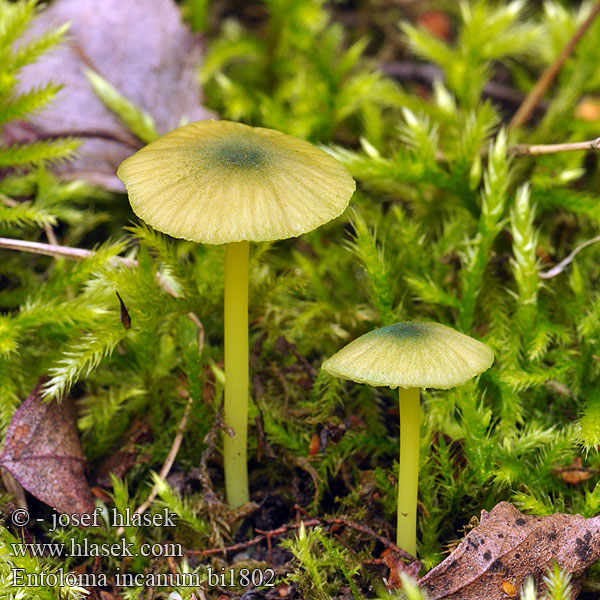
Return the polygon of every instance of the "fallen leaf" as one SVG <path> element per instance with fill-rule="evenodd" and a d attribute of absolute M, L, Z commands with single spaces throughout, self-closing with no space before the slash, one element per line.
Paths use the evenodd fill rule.
<path fill-rule="evenodd" d="M 386 587 L 389 589 L 402 589 L 402 580 L 400 574 L 403 572 L 407 574 L 413 578 L 417 577 L 422 565 L 421 561 L 414 561 L 408 565 L 405 564 L 400 556 L 392 552 L 385 551 L 382 555 L 384 564 L 390 569 L 389 575 L 385 580 Z"/>
<path fill-rule="evenodd" d="M 68 40 L 33 64 L 25 67 L 20 76 L 20 90 L 25 91 L 51 80 L 64 85 L 53 104 L 26 122 L 8 124 L 4 132 L 10 142 L 21 142 L 65 135 L 81 136 L 84 140 L 78 151 L 78 158 L 58 166 L 57 170 L 64 179 L 82 178 L 113 191 L 124 191 L 124 187 L 115 174 L 118 164 L 142 145 L 98 98 L 85 74 L 85 69 L 91 69 L 103 77 L 126 98 L 153 117 L 159 132 L 164 133 L 178 126 L 182 119 L 193 121 L 215 117 L 200 105 L 201 97 L 197 71 L 202 55 L 203 37 L 191 33 L 181 21 L 179 9 L 171 0 L 56 0 L 31 25 L 29 36 L 39 35 L 54 25 L 70 23 Z"/>
<path fill-rule="evenodd" d="M 563 481 L 571 485 L 578 485 L 590 479 L 595 472 L 594 470 L 584 467 L 583 466 L 581 457 L 575 457 L 571 464 L 565 468 L 558 468 L 556 471 Z"/>
<path fill-rule="evenodd" d="M 71 514 L 91 513 L 94 509 L 94 503 L 85 475 L 85 462 L 77 432 L 74 407 L 71 399 L 66 399 L 59 403 L 54 400 L 48 403 L 42 401 L 40 392 L 43 381 L 41 378 L 30 395 L 13 416 L 7 431 L 3 450 L 0 456 L 0 466 L 6 468 L 24 488 L 38 499 L 62 513 Z"/>
<path fill-rule="evenodd" d="M 600 517 L 586 519 L 580 515 L 556 514 L 543 517 L 537 517 L 524 514 L 507 502 L 501 502 L 489 512 L 482 511 L 480 525 L 469 532 L 452 554 L 426 574 L 419 582 L 431 600 L 447 599 L 452 600 L 506 600 L 514 588 L 517 594 L 527 577 L 532 576 L 539 590 L 543 589 L 543 578 L 547 568 L 556 563 L 565 571 L 572 575 L 573 599 L 577 596 L 583 581 L 586 568 L 600 558 Z"/>

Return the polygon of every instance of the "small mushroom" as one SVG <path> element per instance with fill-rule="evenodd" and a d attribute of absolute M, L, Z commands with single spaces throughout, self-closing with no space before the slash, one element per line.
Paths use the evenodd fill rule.
<path fill-rule="evenodd" d="M 402 322 L 372 331 L 356 339 L 323 363 L 322 368 L 334 376 L 374 386 L 387 386 L 399 389 L 400 431 L 397 525 L 397 545 L 416 557 L 416 522 L 419 452 L 420 388 L 447 389 L 461 385 L 490 367 L 494 359 L 493 352 L 487 345 L 444 325 L 434 323 L 412 322 Z"/>
<path fill-rule="evenodd" d="M 226 375 L 224 421 L 235 433 L 234 438 L 224 435 L 224 463 L 227 501 L 234 508 L 249 500 L 246 453 L 248 396 L 248 281 L 249 241 L 267 241 L 299 236 L 335 218 L 344 211 L 355 188 L 355 182 L 343 165 L 326 153 L 307 142 L 271 129 L 253 127 L 228 121 L 200 121 L 175 129 L 124 160 L 116 173 L 125 184 L 134 213 L 156 229 L 172 236 L 206 244 L 225 244 L 225 369 Z"/>

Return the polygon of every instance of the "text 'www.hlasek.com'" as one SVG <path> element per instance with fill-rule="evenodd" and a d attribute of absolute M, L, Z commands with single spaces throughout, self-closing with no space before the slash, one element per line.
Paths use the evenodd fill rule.
<path fill-rule="evenodd" d="M 65 542 L 19 542 L 10 544 L 11 553 L 16 557 L 70 557 L 79 558 L 112 557 L 122 559 L 122 564 L 126 564 L 125 559 L 133 559 L 137 557 L 167 558 L 183 557 L 185 553 L 181 544 L 168 542 L 144 543 L 129 540 L 133 537 L 123 537 L 113 542 L 98 542 L 85 534 L 100 535 L 107 527 L 122 530 L 144 526 L 175 527 L 177 516 L 166 508 L 161 513 L 139 514 L 126 509 L 123 513 L 114 508 L 110 510 L 99 508 L 91 513 L 79 514 L 53 514 L 48 531 L 50 535 L 62 528 L 71 526 L 90 528 L 81 530 L 81 536 L 68 538 Z M 209 566 L 201 571 L 169 573 L 145 573 L 125 572 L 118 566 L 113 573 L 83 573 L 73 572 L 60 568 L 29 572 L 22 568 L 12 568 L 12 585 L 27 587 L 48 587 L 67 586 L 71 588 L 102 587 L 111 583 L 118 587 L 187 587 L 192 588 L 207 587 L 273 587 L 275 583 L 275 573 L 273 569 L 228 569 L 214 570 Z M 30 517 L 27 510 L 19 508 L 12 512 L 11 519 L 14 525 L 24 527 L 30 523 Z M 43 518 L 35 520 L 43 523 Z"/>

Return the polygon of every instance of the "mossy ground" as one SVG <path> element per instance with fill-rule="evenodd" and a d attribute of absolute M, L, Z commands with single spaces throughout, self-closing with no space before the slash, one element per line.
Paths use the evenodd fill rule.
<path fill-rule="evenodd" d="M 478 512 L 506 499 L 531 514 L 600 513 L 600 295 L 600 244 L 587 245 L 560 274 L 543 275 L 582 243 L 599 234 L 599 163 L 595 152 L 559 152 L 542 156 L 518 155 L 514 145 L 576 142 L 598 137 L 600 20 L 585 33 L 531 120 L 520 128 L 507 128 L 520 100 L 568 41 L 592 5 L 575 3 L 411 3 L 274 0 L 264 3 L 184 2 L 185 18 L 207 35 L 207 52 L 200 72 L 208 106 L 227 119 L 273 128 L 319 143 L 347 166 L 359 184 L 349 212 L 301 238 L 252 246 L 250 283 L 250 486 L 253 505 L 240 519 L 225 507 L 217 417 L 223 390 L 223 249 L 166 238 L 136 221 L 124 196 L 101 193 L 85 183 L 64 183 L 51 174 L 50 160 L 73 153 L 72 141 L 0 148 L 0 235 L 44 242 L 50 226 L 62 245 L 97 250 L 82 262 L 0 249 L 0 425 L 5 432 L 12 415 L 43 373 L 49 375 L 47 397 L 69 394 L 79 403 L 78 426 L 98 502 L 134 510 L 157 482 L 159 494 L 149 510 L 168 508 L 180 516 L 177 528 L 127 529 L 128 542 L 175 542 L 192 551 L 242 544 L 225 555 L 96 560 L 15 558 L 8 549 L 16 530 L 5 524 L 1 598 L 18 597 L 7 576 L 15 565 L 32 572 L 44 565 L 94 572 L 173 573 L 187 569 L 276 569 L 277 588 L 259 591 L 208 588 L 197 597 L 292 598 L 383 598 L 382 538 L 394 540 L 398 439 L 396 395 L 392 390 L 342 382 L 320 371 L 321 362 L 362 333 L 403 320 L 434 320 L 489 343 L 497 360 L 477 381 L 449 391 L 423 392 L 418 555 L 427 570 L 440 562 Z M 35 3 L 1 1 L 1 60 L 0 123 L 42 107 L 54 90 L 28 97 L 13 93 L 18 70 L 41 50 L 16 55 L 11 51 Z M 50 534 L 42 523 L 26 530 L 33 540 L 58 541 L 90 535 L 107 542 L 119 542 L 114 528 L 93 535 L 73 527 Z M 165 480 L 153 477 L 165 462 L 188 404 L 189 416 L 177 456 Z M 171 590 L 107 587 L 104 598 L 159 598 Z M 79 597 L 76 590 L 31 589 L 28 598 Z M 43 520 L 50 510 L 28 496 L 30 512 Z M 117 290 L 131 317 L 131 329 L 123 327 Z M 580 458 L 579 480 L 569 483 L 568 466 Z M 116 456 L 119 468 L 111 480 L 102 465 Z M 325 519 L 300 536 L 299 520 Z M 592 566 L 587 589 L 598 589 L 600 572 Z M 138 261 L 135 267 L 113 260 L 125 255 Z M 18 20 L 8 6 L 25 11 Z M 14 499 L 5 491 L 3 506 Z"/>

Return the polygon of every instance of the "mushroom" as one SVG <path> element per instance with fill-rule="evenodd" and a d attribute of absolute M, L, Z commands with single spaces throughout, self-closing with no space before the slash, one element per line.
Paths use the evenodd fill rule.
<path fill-rule="evenodd" d="M 233 429 L 234 437 L 224 435 L 224 464 L 227 502 L 235 508 L 249 501 L 246 452 L 248 396 L 248 283 L 249 241 L 269 241 L 298 236 L 312 230 L 338 216 L 345 211 L 356 184 L 344 166 L 322 150 L 307 142 L 271 129 L 253 127 L 228 121 L 200 121 L 176 129 L 149 144 L 124 161 L 117 171 L 127 190 L 132 208 L 136 215 L 156 229 L 175 237 L 207 244 L 225 244 L 225 369 L 226 375 L 224 417 L 226 425 Z"/>
<path fill-rule="evenodd" d="M 418 322 L 402 322 L 372 331 L 356 339 L 323 363 L 322 368 L 334 376 L 374 386 L 387 386 L 399 389 L 400 431 L 400 444 L 397 513 L 397 545 L 416 557 L 416 522 L 419 452 L 420 388 L 447 389 L 461 385 L 490 367 L 494 359 L 493 352 L 487 345 L 442 324 Z"/>

